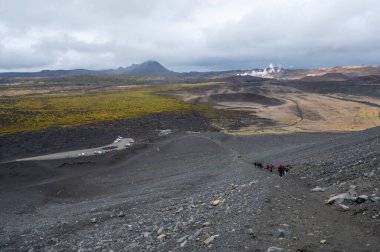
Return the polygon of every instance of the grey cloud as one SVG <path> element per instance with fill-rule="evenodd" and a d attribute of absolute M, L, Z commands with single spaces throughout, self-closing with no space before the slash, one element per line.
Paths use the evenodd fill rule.
<path fill-rule="evenodd" d="M 286 66 L 307 67 L 366 64 L 379 65 L 380 43 L 380 36 L 376 29 L 380 23 L 380 2 L 375 0 L 291 0 L 287 1 L 267 0 L 241 0 L 233 1 L 197 0 L 193 1 L 177 0 L 130 0 L 126 1 L 120 0 L 103 1 L 99 0 L 59 0 L 55 1 L 41 0 L 30 1 L 24 0 L 0 1 L 0 70 L 5 71 L 23 69 L 92 68 L 97 69 L 124 66 L 150 59 L 155 59 L 176 70 L 200 70 L 250 68 L 263 66 L 270 63 Z"/>
<path fill-rule="evenodd" d="M 10 69 L 8 70 L 17 69 L 35 69 L 48 67 L 51 64 L 53 64 L 56 58 L 49 55 L 43 53 L 39 53 L 35 51 L 24 50 L 10 50 L 0 46 L 0 69 Z"/>

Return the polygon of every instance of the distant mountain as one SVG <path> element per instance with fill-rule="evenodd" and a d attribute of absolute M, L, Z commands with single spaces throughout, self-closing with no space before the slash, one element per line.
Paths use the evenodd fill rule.
<path fill-rule="evenodd" d="M 73 70 L 43 70 L 39 72 L 6 72 L 0 73 L 0 77 L 8 78 L 25 77 L 23 78 L 40 77 L 62 77 L 66 76 L 85 75 L 96 74 L 97 71 L 93 71 L 84 69 L 75 69 Z"/>
<path fill-rule="evenodd" d="M 45 70 L 38 72 L 6 72 L 0 73 L 0 77 L 7 78 L 11 78 L 22 77 L 26 78 L 37 77 L 62 77 L 82 75 L 120 74 L 133 75 L 159 76 L 165 76 L 177 74 L 174 72 L 169 70 L 156 61 L 147 61 L 140 64 L 133 64 L 128 67 L 120 67 L 117 69 L 101 70 L 99 71 L 82 69 L 66 70 Z"/>
<path fill-rule="evenodd" d="M 112 70 L 109 72 L 117 74 L 140 75 L 170 75 L 174 73 L 163 66 L 158 62 L 156 61 L 147 61 L 140 64 L 133 64 L 130 66 L 125 68 L 121 67 L 115 70 Z"/>

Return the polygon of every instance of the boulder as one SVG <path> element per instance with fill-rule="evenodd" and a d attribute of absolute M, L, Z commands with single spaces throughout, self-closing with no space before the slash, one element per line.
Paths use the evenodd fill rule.
<path fill-rule="evenodd" d="M 217 206 L 223 202 L 219 199 L 215 200 L 212 202 L 213 207 L 214 206 Z"/>
<path fill-rule="evenodd" d="M 357 203 L 363 203 L 369 199 L 369 197 L 368 196 L 363 194 L 363 195 L 358 196 L 356 200 Z"/>
<path fill-rule="evenodd" d="M 166 234 L 161 234 L 157 236 L 156 239 L 162 241 L 160 240 L 164 240 L 166 238 Z"/>
<path fill-rule="evenodd" d="M 351 195 L 348 193 L 341 193 L 341 194 L 334 196 L 330 198 L 326 201 L 327 204 L 331 204 L 338 203 L 338 204 L 343 203 L 344 200 L 351 200 Z"/>

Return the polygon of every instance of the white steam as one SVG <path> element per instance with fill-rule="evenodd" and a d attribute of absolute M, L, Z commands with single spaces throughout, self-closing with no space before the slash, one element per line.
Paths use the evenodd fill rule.
<path fill-rule="evenodd" d="M 265 78 L 274 78 L 274 74 L 282 72 L 281 65 L 277 66 L 279 67 L 275 67 L 272 63 L 266 68 L 257 70 L 253 70 L 250 72 L 240 73 L 236 75 L 241 76 L 251 76 Z"/>

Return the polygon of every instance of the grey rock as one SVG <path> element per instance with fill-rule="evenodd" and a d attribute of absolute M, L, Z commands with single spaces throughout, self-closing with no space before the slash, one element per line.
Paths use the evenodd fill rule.
<path fill-rule="evenodd" d="M 217 206 L 222 203 L 222 200 L 218 199 L 217 199 L 213 201 L 212 202 L 212 206 Z"/>
<path fill-rule="evenodd" d="M 184 241 L 180 244 L 180 246 L 181 248 L 185 246 L 187 242 L 187 240 L 186 240 Z"/>
<path fill-rule="evenodd" d="M 206 245 L 212 242 L 218 237 L 220 236 L 218 235 L 213 235 L 211 236 L 204 241 L 205 246 Z"/>
<path fill-rule="evenodd" d="M 166 136 L 170 134 L 172 134 L 172 130 L 171 129 L 167 129 L 165 130 L 160 130 L 158 134 L 160 136 Z"/>
<path fill-rule="evenodd" d="M 193 216 L 190 216 L 189 221 L 188 219 L 187 224 L 192 224 L 195 220 Z"/>
<path fill-rule="evenodd" d="M 380 201 L 380 197 L 374 196 L 376 197 L 371 197 L 371 201 L 375 202 L 379 202 Z"/>
<path fill-rule="evenodd" d="M 207 227 L 213 224 L 212 223 L 211 221 L 207 221 L 203 223 L 202 222 L 202 227 Z"/>
<path fill-rule="evenodd" d="M 202 228 L 198 230 L 188 239 L 196 239 L 204 229 L 205 228 Z"/>
<path fill-rule="evenodd" d="M 375 174 L 375 170 L 373 170 L 369 173 L 364 173 L 364 175 L 363 173 L 364 177 L 372 178 Z"/>
<path fill-rule="evenodd" d="M 122 211 L 121 211 L 116 215 L 121 218 L 125 216 L 125 213 Z"/>
<path fill-rule="evenodd" d="M 185 208 L 181 207 L 175 212 L 177 214 L 182 212 L 184 209 Z"/>
<path fill-rule="evenodd" d="M 157 232 L 157 233 L 159 236 L 162 232 L 163 234 L 164 229 L 164 226 L 161 226 Z"/>
<path fill-rule="evenodd" d="M 149 233 L 151 232 L 144 232 L 143 235 L 144 238 L 149 238 L 151 234 Z"/>
<path fill-rule="evenodd" d="M 249 227 L 248 232 L 251 238 L 254 238 L 258 236 L 254 233 L 254 232 L 252 228 L 250 228 Z"/>
<path fill-rule="evenodd" d="M 311 192 L 324 192 L 325 190 L 325 189 L 318 186 L 316 187 L 312 189 L 311 188 Z"/>
<path fill-rule="evenodd" d="M 343 204 L 339 204 L 340 209 L 343 211 L 348 211 L 349 209 L 349 207 Z"/>
<path fill-rule="evenodd" d="M 279 229 L 275 232 L 274 232 L 273 236 L 276 238 L 285 238 L 290 239 L 291 237 L 291 232 L 287 230 L 283 229 Z"/>
<path fill-rule="evenodd" d="M 274 246 L 270 247 L 267 249 L 267 252 L 270 252 L 283 251 L 284 249 Z"/>
<path fill-rule="evenodd" d="M 156 237 L 156 239 L 161 241 L 165 239 L 166 239 L 167 235 L 165 234 L 160 234 L 160 235 Z"/>
<path fill-rule="evenodd" d="M 177 240 L 178 243 L 181 243 L 189 237 L 189 235 L 186 235 L 178 239 Z"/>
<path fill-rule="evenodd" d="M 353 197 L 356 197 L 357 195 L 356 190 L 355 192 L 356 186 L 354 185 L 350 185 L 350 188 L 348 193 Z"/>

